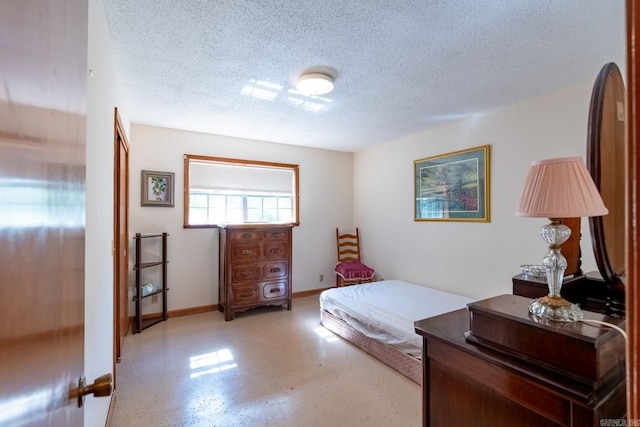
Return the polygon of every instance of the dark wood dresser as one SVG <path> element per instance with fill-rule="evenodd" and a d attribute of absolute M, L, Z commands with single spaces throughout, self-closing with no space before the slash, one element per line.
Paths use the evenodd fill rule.
<path fill-rule="evenodd" d="M 617 331 L 590 326 L 583 323 L 545 325 L 536 322 L 527 309 L 530 299 L 512 295 L 503 295 L 472 304 L 468 308 L 415 322 L 415 330 L 423 339 L 423 426 L 572 426 L 577 427 L 600 426 L 601 420 L 621 420 L 625 413 L 625 394 L 624 339 Z M 585 319 L 601 320 L 623 326 L 623 320 L 585 311 Z"/>
<path fill-rule="evenodd" d="M 268 224 L 252 225 L 228 225 L 219 227 L 219 310 L 225 313 L 225 321 L 233 320 L 235 314 L 258 306 L 277 305 L 286 305 L 290 311 L 292 307 L 291 259 L 292 251 L 292 226 Z"/>

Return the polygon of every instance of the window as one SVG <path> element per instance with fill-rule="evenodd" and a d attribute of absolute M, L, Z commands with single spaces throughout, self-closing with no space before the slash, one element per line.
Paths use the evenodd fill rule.
<path fill-rule="evenodd" d="M 298 209 L 298 166 L 296 165 L 190 155 L 185 155 L 184 199 L 184 228 L 214 227 L 218 224 L 235 223 L 286 223 L 299 224 Z"/>

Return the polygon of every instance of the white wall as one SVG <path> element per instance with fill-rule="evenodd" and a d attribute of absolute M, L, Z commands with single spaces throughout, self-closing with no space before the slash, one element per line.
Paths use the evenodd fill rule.
<path fill-rule="evenodd" d="M 218 304 L 218 233 L 216 229 L 183 229 L 183 190 L 184 174 L 183 155 L 190 154 L 286 163 L 299 165 L 300 191 L 300 226 L 293 229 L 293 261 L 292 272 L 294 293 L 309 290 L 329 287 L 334 284 L 335 277 L 333 273 L 336 258 L 335 227 L 351 227 L 353 215 L 352 154 L 184 131 L 143 125 L 131 124 L 131 144 L 130 235 L 140 232 L 168 232 L 168 266 L 168 310 L 177 310 Z M 140 170 L 175 172 L 175 207 L 140 207 Z M 134 277 L 130 275 L 130 285 L 134 287 Z M 319 280 L 320 274 L 324 275 L 324 283 Z M 152 305 L 148 310 L 152 311 L 158 308 Z M 130 313 L 134 312 L 131 304 Z"/>
<path fill-rule="evenodd" d="M 89 383 L 99 376 L 113 371 L 113 260 L 112 255 L 113 223 L 113 199 L 114 117 L 114 108 L 118 106 L 124 127 L 128 130 L 128 122 L 113 53 L 102 0 L 89 0 L 88 68 L 93 72 L 88 78 L 87 142 L 86 153 L 86 217 L 85 264 L 85 375 Z M 108 411 L 109 399 L 88 397 L 85 401 L 84 426 L 104 425 Z"/>
<path fill-rule="evenodd" d="M 511 292 L 511 278 L 519 273 L 520 264 L 540 264 L 547 250 L 546 244 L 539 235 L 539 227 L 547 223 L 545 219 L 521 218 L 514 215 L 528 168 L 533 161 L 552 157 L 579 156 L 586 160 L 586 146 L 588 113 L 593 82 L 582 84 L 513 106 L 474 116 L 446 126 L 422 132 L 354 154 L 354 222 L 360 225 L 365 261 L 375 266 L 381 277 L 402 279 L 476 298 L 483 298 Z M 413 161 L 419 159 L 473 147 L 490 144 L 490 197 L 491 223 L 414 221 L 414 188 Z M 583 218 L 581 247 L 584 271 L 596 271 L 587 220 Z"/>

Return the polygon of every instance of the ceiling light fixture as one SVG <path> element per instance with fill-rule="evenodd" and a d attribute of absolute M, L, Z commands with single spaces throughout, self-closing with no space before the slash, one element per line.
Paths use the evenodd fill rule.
<path fill-rule="evenodd" d="M 334 87 L 333 78 L 328 75 L 320 73 L 311 73 L 300 76 L 296 86 L 299 91 L 309 95 L 323 95 L 332 91 Z"/>

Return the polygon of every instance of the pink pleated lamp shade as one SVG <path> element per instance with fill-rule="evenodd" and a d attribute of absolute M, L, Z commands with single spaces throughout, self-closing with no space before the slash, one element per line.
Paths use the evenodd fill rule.
<path fill-rule="evenodd" d="M 583 161 L 580 157 L 568 157 L 537 161 L 533 163 L 529 170 L 516 215 L 526 217 L 565 218 L 590 217 L 607 215 L 608 211 L 592 178 Z"/>

